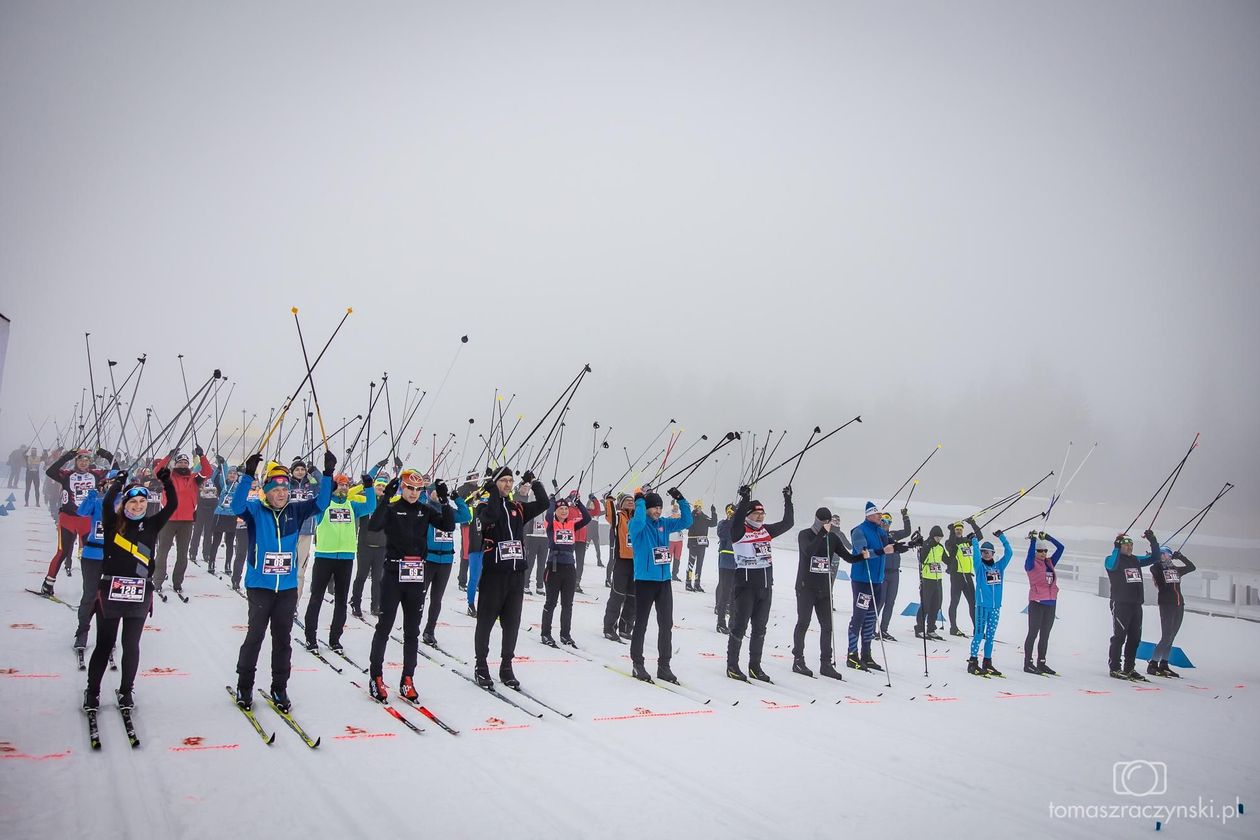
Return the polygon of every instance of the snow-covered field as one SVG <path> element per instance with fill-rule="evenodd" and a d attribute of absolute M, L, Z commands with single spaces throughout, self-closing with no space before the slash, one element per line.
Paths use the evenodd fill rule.
<path fill-rule="evenodd" d="M 779 578 L 764 667 L 784 690 L 740 685 L 724 678 L 724 637 L 714 632 L 715 549 L 710 549 L 703 596 L 675 586 L 675 670 L 683 682 L 713 699 L 706 706 L 538 644 L 539 597 L 527 597 L 516 672 L 526 688 L 574 715 L 532 718 L 480 691 L 442 666 L 422 658 L 416 675 L 423 702 L 462 732 L 453 738 L 407 707 L 390 704 L 427 731 L 418 737 L 350 684 L 363 676 L 335 672 L 297 648 L 290 690 L 297 718 L 324 742 L 312 752 L 260 701 L 254 708 L 277 740 L 266 747 L 226 697 L 243 631 L 245 603 L 221 580 L 192 565 L 186 583 L 191 603 L 159 603 L 144 635 L 135 716 L 143 746 L 130 750 L 111 697 L 118 673 L 107 672 L 100 718 L 104 749 L 90 752 L 80 706 L 83 683 L 71 647 L 75 616 L 64 607 L 21 591 L 38 587 L 54 544 L 47 511 L 17 507 L 0 525 L 0 837 L 179 838 L 348 836 L 731 838 L 1135 836 L 1156 830 L 1175 836 L 1256 836 L 1253 811 L 1229 818 L 1236 802 L 1260 811 L 1260 624 L 1188 614 L 1178 642 L 1196 664 L 1183 681 L 1132 685 L 1107 678 L 1105 656 L 1109 622 L 1105 600 L 1083 592 L 1063 592 L 1048 659 L 1063 676 L 1049 679 L 1021 673 L 1026 585 L 1021 565 L 1012 564 L 994 662 L 1009 678 L 988 680 L 967 676 L 963 643 L 930 644 L 927 677 L 910 618 L 895 617 L 887 655 L 892 677 L 846 671 L 844 683 L 807 679 L 790 672 L 795 552 L 776 550 Z M 573 633 L 584 649 L 612 661 L 628 650 L 602 638 L 603 574 L 590 553 Z M 1134 796 L 1114 792 L 1115 764 L 1138 759 L 1166 765 L 1166 795 Z M 473 625 L 452 580 L 437 637 L 448 650 L 470 659 Z M 366 664 L 372 630 L 352 617 L 344 638 L 350 656 Z M 839 645 L 849 616 L 848 583 L 836 588 Z M 1216 814 L 1160 816 L 1156 809 L 1201 805 Z M 386 678 L 395 687 L 402 650 L 391 642 Z M 59 596 L 77 602 L 78 574 L 57 584 Z M 1159 614 L 1147 606 L 1144 639 L 1155 640 Z M 817 627 L 807 639 L 809 665 L 818 665 Z M 264 647 L 257 684 L 267 687 L 268 647 Z M 1133 786 L 1150 786 L 1145 766 L 1130 776 Z M 897 612 L 918 594 L 903 590 Z M 1122 816 L 1099 808 L 1124 805 Z"/>

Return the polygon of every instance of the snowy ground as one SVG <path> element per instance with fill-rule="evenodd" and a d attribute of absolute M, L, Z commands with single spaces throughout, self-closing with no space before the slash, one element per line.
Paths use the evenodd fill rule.
<path fill-rule="evenodd" d="M 159 604 L 143 638 L 136 718 L 143 746 L 130 751 L 110 697 L 118 675 L 107 673 L 101 715 L 103 751 L 90 753 L 71 644 L 75 618 L 66 608 L 21 591 L 38 587 L 52 549 L 53 531 L 46 511 L 19 507 L 0 525 L 0 837 L 319 837 L 394 832 L 462 837 L 713 837 L 970 836 L 1134 836 L 1155 830 L 1156 807 L 1214 805 L 1216 817 L 1165 817 L 1162 833 L 1180 836 L 1256 836 L 1253 813 L 1221 819 L 1237 801 L 1260 810 L 1260 625 L 1188 614 L 1179 642 L 1197 666 L 1184 681 L 1138 686 L 1111 681 L 1105 673 L 1106 602 L 1086 593 L 1064 592 L 1049 659 L 1064 675 L 1056 679 L 1022 674 L 1024 575 L 1018 565 L 1011 576 L 994 660 L 1009 678 L 985 680 L 965 675 L 963 644 L 931 644 L 928 678 L 910 618 L 896 617 L 891 628 L 904 641 L 886 646 L 893 679 L 847 671 L 844 683 L 810 680 L 789 672 L 795 556 L 776 551 L 780 573 L 765 668 L 787 691 L 739 685 L 723 677 L 724 641 L 712 628 L 716 562 L 705 569 L 706 596 L 675 589 L 675 672 L 713 702 L 706 706 L 538 645 L 536 627 L 522 635 L 516 671 L 527 689 L 573 712 L 573 719 L 530 718 L 423 658 L 416 677 L 424 703 L 462 731 L 453 738 L 405 707 L 399 711 L 427 730 L 418 737 L 349 683 L 356 675 L 335 673 L 302 650 L 294 650 L 293 711 L 323 745 L 310 751 L 259 701 L 258 715 L 277 740 L 264 746 L 225 695 L 242 635 L 245 601 L 194 565 L 185 584 L 192 602 Z M 627 652 L 599 634 L 606 590 L 592 556 L 574 623 L 579 645 L 612 659 Z M 1113 792 L 1113 764 L 1137 759 L 1167 764 L 1167 794 L 1137 798 Z M 472 623 L 452 582 L 438 632 L 443 645 L 465 658 L 471 655 Z M 1070 818 L 1057 806 L 1145 807 L 1138 815 Z M 345 639 L 350 655 L 365 664 L 372 630 L 352 618 Z M 391 644 L 386 680 L 395 685 L 402 651 Z M 78 576 L 58 581 L 58 595 L 77 600 Z M 837 621 L 848 621 L 848 584 L 840 582 Z M 526 622 L 538 622 L 542 599 L 526 598 Z M 1159 627 L 1156 610 L 1147 607 L 1145 639 Z M 818 664 L 817 630 L 808 637 L 810 665 Z M 266 647 L 257 683 L 267 686 Z M 904 591 L 897 612 L 918 594 Z"/>

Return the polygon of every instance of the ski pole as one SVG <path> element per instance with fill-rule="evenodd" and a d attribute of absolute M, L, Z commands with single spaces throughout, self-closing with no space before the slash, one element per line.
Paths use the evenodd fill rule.
<path fill-rule="evenodd" d="M 1204 506 L 1177 529 L 1166 537 L 1166 541 L 1170 541 L 1188 527 L 1208 510 L 1224 495 L 1234 486 L 1230 483 L 1226 481 L 1222 488 L 1207 505 Z"/>
<path fill-rule="evenodd" d="M 796 474 L 803 459 L 805 453 L 809 448 L 812 443 L 815 436 L 821 433 L 821 428 L 816 425 L 807 440 L 807 444 L 798 457 L 792 473 L 789 479 L 788 486 L 792 486 Z"/>
<path fill-rule="evenodd" d="M 1123 533 L 1127 534 L 1153 502 L 1158 495 L 1168 484 L 1180 470 L 1190 453 L 1197 445 L 1199 435 L 1197 432 L 1190 448 L 1166 479 L 1160 485 L 1152 496 L 1135 517 L 1128 527 Z"/>
<path fill-rule="evenodd" d="M 1086 455 L 1077 466 L 1073 473 L 1064 484 L 1061 491 L 1056 491 L 1045 513 L 1042 525 L 1043 530 L 1047 525 L 1051 514 L 1060 499 L 1064 496 L 1090 456 L 1099 444 L 1096 441 Z"/>
<path fill-rule="evenodd" d="M 929 455 L 911 474 L 901 486 L 890 496 L 889 501 L 885 503 L 884 508 L 891 504 L 899 494 L 918 474 L 922 469 L 941 448 L 942 444 L 938 443 Z"/>
<path fill-rule="evenodd" d="M 503 461 L 506 465 L 514 462 L 517 456 L 550 415 L 567 395 L 570 401 L 585 375 L 591 371 L 590 365 L 586 363 L 573 381 L 560 395 L 531 431 L 525 437 L 511 456 Z"/>
<path fill-rule="evenodd" d="M 792 455 L 772 469 L 759 475 L 754 478 L 752 483 L 754 484 L 763 480 L 767 477 L 798 458 L 806 451 L 810 451 L 823 443 L 829 438 L 850 425 L 855 422 L 862 423 L 860 415 L 855 417 L 823 436 L 817 439 L 806 448 Z"/>
<path fill-rule="evenodd" d="M 100 418 L 95 399 L 94 375 L 91 357 L 90 344 L 89 336 L 91 332 L 85 332 L 85 344 L 87 351 L 87 358 L 89 373 L 90 386 L 93 397 L 93 406 L 95 429 L 95 448 L 100 448 Z"/>
<path fill-rule="evenodd" d="M 991 523 L 1006 512 L 1028 493 L 1047 480 L 1055 474 L 1054 471 L 1050 471 L 1026 490 L 1019 493 L 1018 496 L 986 521 L 980 530 L 984 530 Z"/>
<path fill-rule="evenodd" d="M 666 485 L 672 483 L 679 488 L 706 462 L 709 457 L 739 437 L 738 433 L 734 432 L 728 432 L 718 444 L 701 458 L 696 461 L 690 466 L 690 470 L 677 481 L 665 481 Z"/>
<path fill-rule="evenodd" d="M 313 370 L 319 363 L 349 316 L 353 312 L 352 308 L 347 308 L 346 312 L 313 362 L 308 367 L 306 374 L 286 402 L 277 421 L 276 426 L 283 420 L 285 414 L 300 394 L 302 389 L 308 381 Z M 260 445 L 254 452 L 262 452 L 277 427 L 272 426 L 262 439 Z"/>
<path fill-rule="evenodd" d="M 1148 527 L 1148 530 L 1153 530 L 1156 521 L 1164 505 L 1181 473 L 1190 454 L 1195 447 L 1192 445 L 1186 456 L 1179 465 L 1168 485 L 1167 489 Z M 1198 436 L 1196 435 L 1196 443 Z"/>
<path fill-rule="evenodd" d="M 1205 519 L 1207 515 L 1215 505 L 1234 485 L 1228 483 L 1222 491 L 1212 503 L 1208 505 L 1191 530 L 1182 541 L 1178 551 L 1184 548 L 1193 534 Z"/>

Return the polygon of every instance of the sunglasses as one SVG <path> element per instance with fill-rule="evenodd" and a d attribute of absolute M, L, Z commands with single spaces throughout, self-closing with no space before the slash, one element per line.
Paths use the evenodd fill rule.
<path fill-rule="evenodd" d="M 1048 549 L 1043 549 L 1039 548 L 1035 550 L 1035 553 L 1040 554 L 1044 554 L 1048 553 Z"/>

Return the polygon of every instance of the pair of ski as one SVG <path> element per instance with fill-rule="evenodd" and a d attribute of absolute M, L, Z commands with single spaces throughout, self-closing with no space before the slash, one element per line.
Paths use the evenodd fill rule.
<path fill-rule="evenodd" d="M 95 751 L 100 750 L 102 746 L 100 735 L 97 708 L 85 712 L 88 722 L 89 740 L 91 749 Z M 140 741 L 136 732 L 130 709 L 118 708 L 124 724 L 124 729 L 132 749 L 140 747 Z M 115 690 L 115 696 L 117 701 L 119 691 Z"/>
<path fill-rule="evenodd" d="M 535 718 L 543 718 L 543 712 L 528 708 L 500 691 L 494 686 L 481 686 L 475 678 L 433 656 L 423 649 L 427 646 L 434 649 L 455 662 L 467 666 L 468 662 L 436 645 L 425 645 L 423 643 L 418 646 L 418 653 L 441 667 L 445 668 L 505 703 Z M 537 706 L 566 719 L 572 718 L 573 713 L 564 711 L 540 699 L 521 688 L 510 689 Z M 400 641 L 396 636 L 391 635 L 391 640 Z"/>
<path fill-rule="evenodd" d="M 37 590 L 26 588 L 25 591 L 38 596 L 44 599 L 64 606 L 73 611 L 77 612 L 77 608 L 69 603 L 64 601 L 52 594 L 47 594 Z"/>
<path fill-rule="evenodd" d="M 270 707 L 284 722 L 291 729 L 300 737 L 307 747 L 314 749 L 320 745 L 321 738 L 317 737 L 312 739 L 290 713 L 282 710 L 278 707 L 273 696 L 269 692 L 260 691 Z M 249 721 L 254 730 L 266 744 L 271 745 L 275 743 L 275 732 L 267 733 L 252 710 L 241 707 L 236 701 L 236 693 L 231 686 L 224 686 L 234 707 L 238 709 Z"/>
<path fill-rule="evenodd" d="M 409 699 L 401 695 L 396 695 L 398 700 L 412 707 L 442 729 L 453 736 L 457 736 L 459 732 L 437 716 L 424 705 Z M 381 705 L 386 712 L 417 734 L 422 734 L 426 731 L 409 720 L 396 709 L 388 704 L 388 700 L 378 700 L 368 694 L 369 699 Z M 366 691 L 359 683 L 351 681 L 352 685 L 361 690 Z"/>

